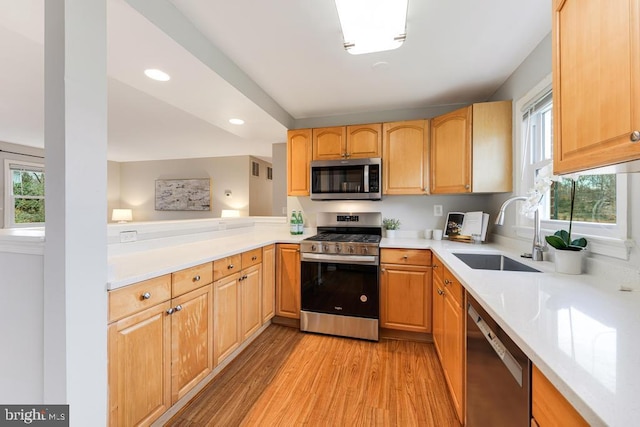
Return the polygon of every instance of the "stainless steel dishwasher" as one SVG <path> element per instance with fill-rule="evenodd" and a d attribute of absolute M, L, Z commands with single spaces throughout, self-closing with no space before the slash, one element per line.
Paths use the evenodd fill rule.
<path fill-rule="evenodd" d="M 466 390 L 467 394 L 466 411 L 466 427 L 504 427 L 530 426 L 530 362 L 528 358 L 477 302 L 467 293 L 467 355 Z"/>

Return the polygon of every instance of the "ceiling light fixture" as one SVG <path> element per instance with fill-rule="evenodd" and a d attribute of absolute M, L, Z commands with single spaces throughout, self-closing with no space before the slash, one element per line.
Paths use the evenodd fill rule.
<path fill-rule="evenodd" d="M 232 118 L 228 120 L 231 124 L 238 125 L 243 125 L 245 123 L 244 120 L 236 118 Z"/>
<path fill-rule="evenodd" d="M 166 73 L 158 69 L 146 69 L 144 72 L 146 76 L 154 80 L 159 81 L 166 81 L 170 80 L 170 76 Z"/>
<path fill-rule="evenodd" d="M 402 45 L 406 37 L 406 21 L 408 0 L 335 0 L 344 38 L 344 47 L 350 53 L 355 55 L 396 49 Z"/>

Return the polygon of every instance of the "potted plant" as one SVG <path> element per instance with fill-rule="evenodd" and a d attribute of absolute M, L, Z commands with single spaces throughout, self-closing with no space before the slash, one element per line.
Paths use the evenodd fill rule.
<path fill-rule="evenodd" d="M 575 198 L 576 186 L 576 180 L 571 178 L 570 203 L 570 218 L 568 230 L 558 230 L 552 235 L 544 237 L 547 243 L 556 249 L 555 258 L 556 271 L 561 273 L 572 274 L 581 274 L 582 270 L 582 262 L 583 254 L 588 242 L 584 237 L 572 240 L 571 235 Z"/>
<path fill-rule="evenodd" d="M 398 230 L 400 226 L 400 220 L 393 218 L 384 218 L 383 221 L 383 227 L 385 228 L 386 232 L 386 237 L 391 238 L 395 237 L 396 233 L 396 230 Z"/>

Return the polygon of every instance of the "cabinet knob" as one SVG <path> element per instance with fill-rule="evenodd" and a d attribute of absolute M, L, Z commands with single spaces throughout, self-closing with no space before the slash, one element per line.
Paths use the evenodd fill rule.
<path fill-rule="evenodd" d="M 633 142 L 638 142 L 640 139 L 640 131 L 636 131 L 638 130 L 634 131 L 630 134 L 630 140 Z"/>
<path fill-rule="evenodd" d="M 436 264 L 434 264 L 433 267 L 435 269 L 437 269 L 439 266 Z"/>
<path fill-rule="evenodd" d="M 451 281 L 447 279 L 445 279 L 444 282 L 445 285 L 447 285 L 451 284 Z"/>
<path fill-rule="evenodd" d="M 169 315 L 173 314 L 175 310 L 174 308 L 170 308 L 165 312 Z"/>
<path fill-rule="evenodd" d="M 465 189 L 468 189 L 466 190 L 470 189 L 470 185 L 468 184 L 467 184 L 465 185 Z"/>
<path fill-rule="evenodd" d="M 197 275 L 193 277 L 193 281 L 196 282 L 201 280 L 201 276 L 199 275 Z"/>
<path fill-rule="evenodd" d="M 406 260 L 408 259 L 408 255 L 403 255 L 403 259 Z"/>
<path fill-rule="evenodd" d="M 182 310 L 182 306 L 181 305 L 177 305 L 175 308 L 176 313 L 177 311 L 181 311 Z"/>
<path fill-rule="evenodd" d="M 251 260 L 252 258 L 252 262 L 253 261 L 257 260 L 257 256 L 252 256 Z"/>
<path fill-rule="evenodd" d="M 443 294 L 444 296 L 444 290 L 443 292 L 440 288 L 439 290 L 438 288 L 437 293 L 442 296 Z"/>
<path fill-rule="evenodd" d="M 232 264 L 230 264 L 226 267 L 229 269 L 233 269 L 234 267 L 234 265 Z"/>
<path fill-rule="evenodd" d="M 351 156 L 351 154 L 347 153 L 345 153 L 345 157 L 348 158 L 352 157 Z"/>
<path fill-rule="evenodd" d="M 146 292 L 141 295 L 141 299 L 146 300 L 150 299 L 151 298 L 151 294 L 148 292 Z"/>
<path fill-rule="evenodd" d="M 387 270 L 385 268 L 381 268 L 381 272 L 385 272 Z"/>

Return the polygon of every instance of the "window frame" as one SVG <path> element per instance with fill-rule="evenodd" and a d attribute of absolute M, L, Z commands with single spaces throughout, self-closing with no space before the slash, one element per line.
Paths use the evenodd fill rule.
<path fill-rule="evenodd" d="M 4 228 L 18 228 L 41 227 L 45 225 L 45 222 L 17 223 L 15 221 L 15 198 L 13 192 L 13 185 L 12 170 L 17 169 L 10 166 L 23 166 L 27 169 L 38 169 L 45 173 L 45 164 L 28 162 L 20 160 L 10 159 L 4 159 L 4 168 L 5 172 L 4 181 L 5 185 L 4 186 Z M 45 196 L 41 197 L 44 201 Z"/>
<path fill-rule="evenodd" d="M 578 236 L 583 236 L 589 240 L 588 250 L 592 253 L 628 260 L 630 248 L 628 234 L 628 197 L 629 179 L 628 174 L 616 174 L 616 224 L 573 222 L 572 233 Z M 524 128 L 523 119 L 525 108 L 543 98 L 552 87 L 552 75 L 549 74 L 515 103 L 514 109 L 515 133 L 516 142 L 514 153 L 518 162 L 515 166 L 516 176 L 516 194 L 526 194 L 533 186 L 533 172 L 529 166 L 528 158 L 524 157 L 525 153 Z M 519 210 L 516 210 L 515 233 L 517 237 L 533 239 L 533 220 L 521 214 Z M 567 229 L 569 222 L 564 220 L 552 220 L 544 218 L 544 213 L 541 220 L 541 236 L 549 235 L 560 229 Z M 534 169 L 537 169 L 545 163 L 539 161 Z M 544 204 L 548 203 L 548 197 Z"/>

